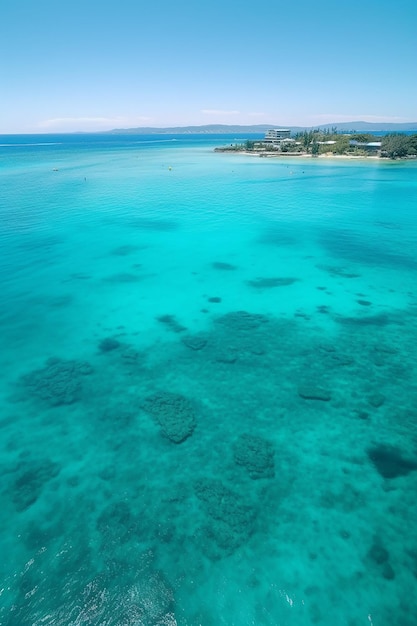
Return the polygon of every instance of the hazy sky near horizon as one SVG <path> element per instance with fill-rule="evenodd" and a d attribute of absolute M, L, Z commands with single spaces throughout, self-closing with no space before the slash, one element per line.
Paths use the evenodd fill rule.
<path fill-rule="evenodd" d="M 92 131 L 141 126 L 168 126 L 213 124 L 253 124 L 308 125 L 355 120 L 397 122 L 417 121 L 417 0 L 411 0 L 276 0 L 259 0 L 245 4 L 236 0 L 213 0 L 206 2 L 123 0 L 103 2 L 96 0 L 0 0 L 0 133 Z"/>

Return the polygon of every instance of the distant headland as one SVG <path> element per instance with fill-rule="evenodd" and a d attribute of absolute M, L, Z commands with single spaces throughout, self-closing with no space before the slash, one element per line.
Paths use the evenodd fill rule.
<path fill-rule="evenodd" d="M 106 134 L 218 134 L 229 134 L 233 133 L 242 134 L 265 134 L 268 129 L 282 127 L 282 125 L 276 124 L 240 125 L 211 124 L 211 125 L 180 126 L 170 127 L 140 127 L 120 129 L 114 129 L 106 132 Z M 312 130 L 324 130 L 331 129 L 336 127 L 339 132 L 343 131 L 351 134 L 361 132 L 402 132 L 417 131 L 417 122 L 399 123 L 373 123 L 362 121 L 353 121 L 351 122 L 322 124 L 322 125 L 309 127 L 305 126 L 284 126 L 294 133 Z"/>

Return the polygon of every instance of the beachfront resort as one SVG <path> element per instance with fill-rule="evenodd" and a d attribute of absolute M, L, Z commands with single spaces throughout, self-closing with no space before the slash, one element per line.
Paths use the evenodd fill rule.
<path fill-rule="evenodd" d="M 288 156 L 310 156 L 314 157 L 325 156 L 365 157 L 396 159 L 400 158 L 413 159 L 417 158 L 417 134 L 409 135 L 398 133 L 390 133 L 382 136 L 365 133 L 341 133 L 335 127 L 326 129 L 307 130 L 292 134 L 290 129 L 284 128 L 276 128 L 267 130 L 263 139 L 259 140 L 248 139 L 243 143 L 232 144 L 214 149 L 220 152 L 238 152 L 248 154 L 255 154 L 261 157 Z"/>

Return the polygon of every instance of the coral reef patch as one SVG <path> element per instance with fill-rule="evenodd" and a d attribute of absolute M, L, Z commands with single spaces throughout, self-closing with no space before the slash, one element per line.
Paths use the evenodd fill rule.
<path fill-rule="evenodd" d="M 118 340 L 112 337 L 106 337 L 99 342 L 99 351 L 103 353 L 109 352 L 117 349 L 120 348 L 121 344 Z"/>
<path fill-rule="evenodd" d="M 259 436 L 247 434 L 242 434 L 235 443 L 233 447 L 234 460 L 239 465 L 245 467 L 251 479 L 272 478 L 275 476 L 274 457 L 274 450 L 272 444 L 267 440 Z"/>
<path fill-rule="evenodd" d="M 236 492 L 217 479 L 201 479 L 195 483 L 195 492 L 208 518 L 208 523 L 203 529 L 206 543 L 205 547 L 208 551 L 209 555 L 215 558 L 231 554 L 250 537 L 254 529 L 255 509 L 251 506 Z M 215 546 L 209 544 L 214 541 Z"/>
<path fill-rule="evenodd" d="M 153 417 L 160 427 L 162 435 L 174 443 L 178 444 L 184 441 L 193 434 L 196 424 L 196 418 L 194 404 L 187 398 L 179 394 L 163 391 L 161 391 L 145 398 L 141 404 L 141 408 Z"/>
<path fill-rule="evenodd" d="M 58 464 L 46 458 L 45 460 L 25 461 L 16 468 L 16 476 L 13 485 L 13 501 L 18 511 L 24 511 L 37 501 L 42 492 L 44 485 L 59 474 L 61 468 Z"/>
<path fill-rule="evenodd" d="M 217 318 L 216 322 L 236 332 L 243 331 L 251 331 L 258 328 L 269 321 L 268 317 L 262 314 L 252 313 L 245 311 L 234 311 L 236 312 L 231 312 Z"/>
<path fill-rule="evenodd" d="M 21 377 L 20 381 L 28 390 L 32 395 L 52 406 L 66 405 L 74 403 L 80 398 L 82 391 L 82 381 L 83 377 L 91 374 L 93 370 L 89 363 L 85 361 L 72 360 L 68 360 L 57 358 L 51 358 L 46 361 L 45 367 L 33 371 L 26 374 Z"/>

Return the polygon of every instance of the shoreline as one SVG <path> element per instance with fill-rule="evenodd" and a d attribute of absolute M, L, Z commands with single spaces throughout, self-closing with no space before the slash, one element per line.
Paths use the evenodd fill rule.
<path fill-rule="evenodd" d="M 339 154 L 329 153 L 325 153 L 317 155 L 313 155 L 305 152 L 289 153 L 290 152 L 284 153 L 257 151 L 239 150 L 231 149 L 227 148 L 214 148 L 215 152 L 234 154 L 263 158 L 295 158 L 318 159 L 332 159 L 355 160 L 369 160 L 387 162 L 402 161 L 416 161 L 417 157 L 414 156 L 391 158 L 373 154 L 367 155 Z"/>

